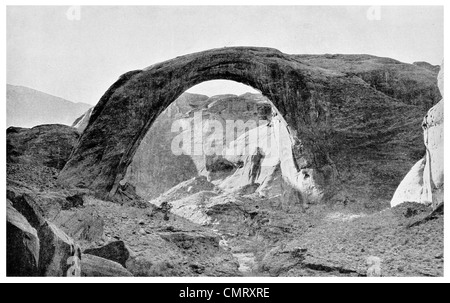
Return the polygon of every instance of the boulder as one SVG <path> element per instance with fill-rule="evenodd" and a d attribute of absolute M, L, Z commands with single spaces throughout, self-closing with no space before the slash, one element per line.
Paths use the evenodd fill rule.
<path fill-rule="evenodd" d="M 107 244 L 109 245 L 98 248 L 85 249 L 84 254 L 87 254 L 96 256 L 113 261 L 125 267 L 127 261 L 130 257 L 130 253 L 128 249 L 123 241 L 118 241 Z"/>
<path fill-rule="evenodd" d="M 76 195 L 66 197 L 66 203 L 63 204 L 62 207 L 63 210 L 67 210 L 72 208 L 76 208 L 84 205 L 84 194 L 74 194 Z"/>
<path fill-rule="evenodd" d="M 39 267 L 40 275 L 44 276 L 61 277 L 75 277 L 81 275 L 81 267 L 80 263 L 81 257 L 81 250 L 77 244 L 73 240 L 60 230 L 53 224 L 47 221 L 43 226 L 40 227 L 38 234 L 40 241 L 40 252 Z"/>
<path fill-rule="evenodd" d="M 38 268 L 40 247 L 39 240 L 36 229 L 29 224 L 25 217 L 12 207 L 12 204 L 8 199 L 7 210 L 7 276 L 11 277 L 28 276 L 38 276 L 39 272 Z"/>
<path fill-rule="evenodd" d="M 133 275 L 120 264 L 107 259 L 102 258 L 94 255 L 87 254 L 83 254 L 81 261 L 81 276 L 86 277 L 132 277 Z"/>
<path fill-rule="evenodd" d="M 39 242 L 38 276 L 53 276 L 57 277 L 68 276 L 80 276 L 80 262 L 81 251 L 78 245 L 66 234 L 54 225 L 45 219 L 44 213 L 34 198 L 26 194 L 20 195 L 12 191 L 8 191 L 8 199 L 11 200 L 10 205 L 20 213 L 24 219 L 37 233 L 37 237 Z M 7 251 L 13 250 L 8 247 Z"/>
<path fill-rule="evenodd" d="M 8 190 L 6 195 L 11 202 L 13 207 L 25 217 L 26 219 L 34 228 L 38 229 L 46 223 L 44 212 L 32 196 L 27 194 L 22 194 L 16 191 Z"/>

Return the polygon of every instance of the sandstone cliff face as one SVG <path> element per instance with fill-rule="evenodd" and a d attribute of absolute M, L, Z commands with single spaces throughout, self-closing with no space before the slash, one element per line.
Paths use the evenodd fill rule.
<path fill-rule="evenodd" d="M 422 124 L 423 132 L 424 144 L 426 148 L 426 154 L 424 158 L 417 162 L 405 177 L 397 189 L 391 201 L 391 206 L 393 207 L 402 203 L 409 202 L 415 202 L 433 206 L 435 208 L 444 202 L 444 107 L 444 99 L 430 109 L 424 119 Z M 438 83 L 442 96 L 444 96 L 443 77 L 444 79 L 444 69 L 442 65 L 438 78 Z"/>

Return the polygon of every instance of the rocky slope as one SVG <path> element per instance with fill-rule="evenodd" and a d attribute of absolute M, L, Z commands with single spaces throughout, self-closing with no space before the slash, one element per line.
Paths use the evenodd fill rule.
<path fill-rule="evenodd" d="M 443 276 L 443 209 L 433 213 L 432 209 L 417 203 L 405 203 L 394 208 L 374 213 L 363 212 L 349 205 L 322 206 L 316 205 L 306 208 L 299 204 L 286 203 L 286 199 L 267 198 L 245 192 L 226 193 L 222 191 L 204 178 L 199 178 L 184 182 L 152 202 L 157 205 L 169 204 L 171 212 L 196 223 L 210 228 L 222 238 L 221 245 L 228 250 L 239 260 L 241 272 L 247 276 L 349 276 L 362 277 L 367 276 L 367 259 L 371 257 L 381 258 L 381 276 Z"/>
<path fill-rule="evenodd" d="M 74 120 L 88 110 L 92 106 L 84 103 L 74 103 L 64 99 L 57 97 L 35 90 L 21 86 L 7 85 L 7 126 L 24 127 L 28 128 L 44 124 L 58 124 L 71 125 Z"/>
<path fill-rule="evenodd" d="M 7 162 L 8 216 L 8 276 L 69 276 L 69 269 L 76 269 L 76 275 L 91 276 L 240 276 L 237 260 L 228 252 L 219 246 L 220 237 L 206 228 L 172 214 L 165 207 L 156 207 L 137 198 L 126 205 L 121 205 L 99 200 L 91 196 L 81 189 L 68 187 L 59 183 L 56 177 L 60 170 L 53 165 L 55 155 L 47 149 L 30 147 L 23 138 L 30 138 L 37 142 L 45 142 L 54 149 L 73 148 L 77 141 L 66 141 L 68 130 L 76 139 L 78 135 L 76 129 L 60 125 L 49 125 L 31 129 L 20 129 L 20 139 L 15 132 L 8 131 L 8 138 L 13 148 L 8 150 L 8 159 L 15 159 Z M 117 246 L 120 240 L 120 249 L 115 249 L 111 252 L 99 255 L 99 251 L 110 251 L 111 246 Z M 52 245 L 57 247 L 50 256 L 46 253 Z M 60 162 L 67 161 L 67 155 L 60 153 Z M 65 261 L 56 264 L 57 260 L 67 260 L 67 266 Z M 77 253 L 75 260 L 70 254 Z M 17 242 L 25 245 L 18 247 Z M 54 141 L 48 142 L 50 136 Z"/>

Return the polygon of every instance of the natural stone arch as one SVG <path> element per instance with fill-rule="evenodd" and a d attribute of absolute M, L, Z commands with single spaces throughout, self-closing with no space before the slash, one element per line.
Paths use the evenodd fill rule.
<path fill-rule="evenodd" d="M 206 51 L 179 57 L 171 60 L 153 65 L 145 69 L 128 72 L 109 88 L 94 109 L 88 125 L 72 155 L 59 177 L 63 182 L 76 186 L 90 189 L 103 198 L 111 198 L 115 195 L 139 144 L 159 114 L 186 90 L 193 86 L 206 81 L 220 79 L 236 81 L 253 87 L 271 100 L 301 142 L 301 148 L 297 149 L 294 156 L 290 145 L 284 153 L 296 160 L 295 165 L 285 166 L 291 171 L 286 173 L 297 188 L 302 191 L 302 180 L 297 180 L 302 169 L 308 169 L 307 179 L 313 176 L 315 180 L 322 180 L 315 185 L 318 194 L 311 199 L 321 199 L 329 186 L 333 172 L 322 167 L 329 167 L 331 162 L 320 140 L 321 125 L 326 124 L 327 117 L 316 104 L 311 111 L 314 95 L 310 92 L 320 90 L 320 85 L 316 89 L 316 83 L 323 75 L 315 69 L 275 49 L 247 47 L 233 47 Z"/>

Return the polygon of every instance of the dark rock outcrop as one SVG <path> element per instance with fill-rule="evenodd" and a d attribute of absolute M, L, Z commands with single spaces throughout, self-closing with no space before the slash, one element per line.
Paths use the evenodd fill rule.
<path fill-rule="evenodd" d="M 8 211 L 9 217 L 7 233 L 8 242 L 7 251 L 18 254 L 8 259 L 8 272 L 12 275 L 29 275 L 63 277 L 64 276 L 80 276 L 80 266 L 81 250 L 74 240 L 68 236 L 53 224 L 45 219 L 43 212 L 34 199 L 27 195 L 17 195 L 9 193 L 8 198 L 12 202 L 8 202 Z M 17 260 L 22 260 L 23 263 Z"/>
<path fill-rule="evenodd" d="M 421 137 L 420 131 L 413 131 L 412 127 L 419 124 L 425 107 L 421 102 L 434 103 L 439 97 L 431 70 L 393 60 L 368 56 L 362 59 L 352 56 L 335 55 L 322 57 L 286 55 L 274 49 L 245 47 L 235 47 L 212 50 L 184 56 L 125 74 L 108 90 L 94 109 L 87 128 L 80 139 L 80 143 L 59 177 L 66 183 L 94 190 L 101 197 L 113 198 L 142 140 L 160 113 L 165 109 L 184 91 L 194 85 L 208 80 L 223 79 L 238 81 L 258 89 L 274 103 L 292 131 L 291 135 L 301 144 L 293 150 L 296 166 L 287 176 L 287 180 L 301 192 L 311 187 L 321 194 L 309 198 L 313 200 L 327 199 L 339 189 L 344 199 L 366 201 L 374 207 L 387 200 L 408 168 L 423 155 L 424 149 L 418 148 Z M 403 83 L 398 91 L 393 83 Z"/>
<path fill-rule="evenodd" d="M 123 241 L 118 241 L 107 244 L 109 245 L 98 248 L 86 249 L 83 253 L 92 255 L 113 261 L 125 267 L 126 267 L 126 261 L 130 258 L 130 254 L 128 249 Z"/>
<path fill-rule="evenodd" d="M 7 276 L 13 277 L 26 276 L 39 276 L 39 271 L 38 267 L 39 261 L 39 256 L 40 246 L 37 232 L 19 212 L 13 208 L 9 200 L 8 199 L 7 210 L 7 272 Z"/>
<path fill-rule="evenodd" d="M 81 274 L 80 262 L 81 258 L 81 250 L 72 239 L 50 222 L 46 221 L 43 226 L 41 226 L 38 232 L 40 243 L 40 252 L 39 267 L 40 275 L 44 276 L 63 277 L 65 276 L 70 277 L 80 276 Z"/>
<path fill-rule="evenodd" d="M 7 129 L 7 163 L 20 163 L 38 165 L 42 165 L 51 168 L 62 169 L 68 160 L 71 153 L 79 138 L 79 135 L 75 129 L 68 126 L 60 125 L 45 125 L 37 126 L 31 129 L 12 127 Z"/>

